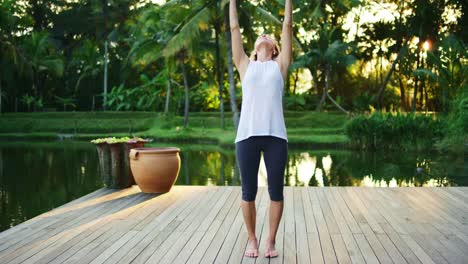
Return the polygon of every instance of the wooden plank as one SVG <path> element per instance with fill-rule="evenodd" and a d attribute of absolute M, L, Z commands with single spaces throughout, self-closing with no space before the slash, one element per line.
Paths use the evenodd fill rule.
<path fill-rule="evenodd" d="M 25 237 L 24 233 L 25 234 L 31 235 L 31 232 L 39 227 L 45 228 L 47 224 L 49 225 L 54 223 L 46 216 L 54 210 L 62 209 L 62 208 L 75 205 L 75 204 L 100 197 L 113 191 L 106 188 L 101 188 L 97 190 L 86 195 L 71 201 L 50 211 L 41 214 L 17 225 L 1 232 L 0 233 L 0 241 L 10 240 L 15 237 Z M 57 221 L 60 219 L 56 219 Z"/>
<path fill-rule="evenodd" d="M 307 240 L 309 249 L 310 261 L 311 263 L 315 263 L 319 264 L 324 263 L 324 261 L 317 228 L 316 222 L 314 217 L 312 205 L 310 200 L 310 196 L 307 188 L 300 188 L 301 192 L 302 200 L 304 211 L 305 222 L 307 235 Z"/>
<path fill-rule="evenodd" d="M 266 190 L 262 193 L 262 197 L 256 209 L 256 228 L 255 226 L 256 236 L 258 241 L 259 247 L 259 257 L 261 257 L 262 249 L 260 245 L 263 240 L 262 239 L 264 234 L 263 232 L 268 229 L 263 228 L 268 214 L 267 212 L 269 201 L 269 194 L 266 187 L 261 187 L 265 189 Z M 247 257 L 243 253 L 241 263 L 245 264 L 254 263 L 256 263 L 255 262 L 257 258 L 253 258 Z"/>
<path fill-rule="evenodd" d="M 39 260 L 37 263 L 61 263 L 73 255 L 78 251 L 85 247 L 88 243 L 92 243 L 97 238 L 101 239 L 104 232 L 117 232 L 109 228 L 118 224 L 120 230 L 130 230 L 135 225 L 139 223 L 146 216 L 155 211 L 162 211 L 174 202 L 179 193 L 178 190 L 174 190 L 174 191 L 166 195 L 159 197 L 160 203 L 152 203 L 152 198 L 156 196 L 149 194 L 145 194 L 151 199 L 146 199 L 135 207 L 133 207 L 131 211 L 128 211 L 128 215 L 124 215 L 116 216 L 107 222 L 92 226 L 72 239 L 63 243 L 56 249 Z M 191 195 L 195 193 L 195 190 L 189 190 L 184 192 Z M 123 249 L 127 249 L 131 243 L 131 239 Z M 120 253 L 125 250 L 120 250 L 116 253 Z M 111 256 L 116 257 L 117 254 Z"/>
<path fill-rule="evenodd" d="M 264 254 L 266 247 L 266 242 L 269 237 L 269 212 L 270 200 L 269 193 L 266 191 L 263 198 L 258 210 L 259 220 L 257 224 L 259 232 L 259 236 L 257 236 L 259 244 L 259 258 L 248 258 L 244 256 L 243 263 L 255 263 L 260 264 L 269 263 L 269 258 L 264 258 Z"/>
<path fill-rule="evenodd" d="M 429 224 L 421 223 L 415 223 L 412 227 L 418 232 L 420 236 L 432 246 L 448 263 L 467 263 L 462 261 L 467 259 L 463 251 L 459 250 L 456 246 L 451 245 L 451 243 L 446 243 L 448 242 L 441 233 Z"/>
<path fill-rule="evenodd" d="M 193 216 L 189 221 L 184 221 L 177 229 L 173 231 L 160 247 L 155 251 L 153 251 L 152 255 L 145 261 L 151 263 L 163 263 L 172 261 L 177 255 L 197 229 L 200 226 L 207 216 L 212 207 L 217 205 L 219 201 L 223 202 L 227 198 L 226 194 L 230 194 L 230 192 L 226 192 L 222 189 L 218 188 L 212 197 L 208 201 L 201 204 L 201 205 Z M 137 263 L 141 262 L 141 260 L 137 258 Z"/>
<path fill-rule="evenodd" d="M 307 187 L 285 187 L 285 205 L 277 236 L 277 246 L 280 256 L 271 260 L 263 257 L 269 230 L 269 196 L 266 187 L 260 187 L 256 202 L 258 206 L 256 229 L 260 247 L 260 259 L 243 258 L 247 242 L 247 234 L 239 203 L 240 187 L 175 186 L 170 193 L 156 197 L 141 193 L 138 187 L 115 191 L 101 189 L 12 228 L 0 234 L 0 263 L 220 263 L 387 263 L 468 263 L 468 208 L 465 204 L 468 188 L 378 188 L 334 187 L 327 188 Z"/>
<path fill-rule="evenodd" d="M 123 221 L 128 221 L 128 225 L 123 222 L 119 225 L 122 227 L 119 230 L 124 232 L 124 236 L 118 233 L 115 237 L 104 241 L 105 244 L 110 246 L 102 247 L 101 251 L 98 246 L 92 251 L 98 253 L 98 254 L 92 262 L 95 263 L 115 263 L 120 259 L 125 256 L 127 252 L 147 235 L 147 232 L 133 229 L 134 226 L 138 224 L 140 218 L 144 218 L 156 208 L 146 208 L 146 210 L 142 208 L 140 214 L 134 214 Z M 173 194 L 174 198 L 178 200 L 180 206 L 174 206 L 180 210 L 175 211 L 174 218 L 185 209 L 191 202 L 194 196 L 192 191 L 180 189 L 181 190 L 174 190 Z M 163 207 L 172 206 L 173 202 L 173 198 L 171 203 L 162 204 Z M 169 225 L 170 221 L 169 219 L 163 224 Z M 133 236 L 127 237 L 127 233 L 133 233 Z M 160 203 L 154 203 L 155 205 Z"/>
<path fill-rule="evenodd" d="M 135 188 L 130 188 L 120 191 L 116 191 L 104 196 L 99 197 L 95 199 L 87 200 L 83 203 L 87 206 L 73 206 L 60 209 L 64 212 L 61 215 L 59 210 L 54 210 L 44 213 L 42 217 L 45 221 L 51 223 L 40 226 L 26 232 L 20 233 L 11 237 L 5 238 L 6 243 L 2 243 L 0 246 L 0 254 L 5 255 L 27 244 L 29 244 L 37 240 L 41 241 L 45 238 L 53 236 L 60 232 L 60 226 L 62 229 L 74 227 L 72 225 L 79 225 L 80 220 L 90 216 L 92 217 L 101 212 L 104 213 L 107 211 L 101 209 L 109 203 L 115 202 L 115 199 L 136 193 L 139 191 Z"/>
<path fill-rule="evenodd" d="M 380 215 L 379 210 L 377 205 L 376 207 L 377 200 L 375 196 L 371 203 L 368 193 L 372 191 L 373 188 L 366 188 L 361 191 L 356 190 L 356 188 L 352 188 L 356 196 L 367 209 L 371 212 L 374 212 L 369 216 L 375 223 L 375 227 L 378 226 L 378 229 L 383 232 L 376 232 L 371 229 L 370 225 L 363 223 L 360 226 L 362 230 L 374 251 L 377 257 L 381 263 L 391 263 L 394 261 L 399 262 L 403 260 L 404 261 L 402 257 L 397 250 L 395 250 L 391 243 L 384 243 L 388 241 L 385 239 L 386 235 L 382 228 L 380 224 L 387 222 L 384 217 Z M 379 214 L 380 221 L 375 220 L 375 217 Z M 394 256 L 391 256 L 391 252 L 398 254 Z M 379 237 L 382 239 L 378 239 L 378 235 L 382 235 Z M 386 248 L 387 245 L 390 248 Z"/>
<path fill-rule="evenodd" d="M 351 198 L 349 192 L 351 187 L 339 188 L 339 193 L 341 200 L 345 202 L 345 204 L 349 211 L 354 217 L 357 224 L 359 228 L 359 232 L 355 232 L 353 235 L 355 241 L 366 263 L 379 263 L 378 259 L 367 239 L 365 235 L 362 231 L 362 226 L 368 224 L 366 217 L 362 214 L 360 209 L 356 205 L 359 201 L 355 197 Z"/>
<path fill-rule="evenodd" d="M 369 243 L 364 234 L 357 233 L 352 235 L 355 239 L 366 262 L 367 263 L 372 264 L 376 263 L 380 263 L 373 251 Z"/>
<path fill-rule="evenodd" d="M 455 219 L 448 214 L 435 208 L 430 203 L 421 203 L 420 199 L 424 199 L 425 202 L 427 196 L 423 197 L 416 197 L 412 194 L 407 193 L 406 196 L 411 202 L 413 208 L 425 208 L 424 212 L 426 216 L 424 220 L 432 223 L 434 227 L 435 227 L 445 234 L 449 236 L 455 236 L 458 240 L 463 241 L 461 244 L 468 244 L 468 236 L 463 230 L 467 229 Z"/>
<path fill-rule="evenodd" d="M 468 187 L 448 187 L 450 188 L 445 188 L 449 191 L 453 193 L 455 193 L 460 196 L 466 198 L 464 199 L 468 199 Z"/>
<path fill-rule="evenodd" d="M 236 193 L 236 197 L 225 220 L 222 222 L 221 226 L 212 240 L 208 248 L 199 263 L 213 263 L 217 256 L 229 233 L 230 228 L 233 226 L 237 215 L 242 212 L 240 206 L 241 196 L 241 192 L 240 188 L 237 188 L 233 191 Z M 193 260 L 191 257 L 191 262 Z"/>
<path fill-rule="evenodd" d="M 459 222 L 465 227 L 468 223 L 468 218 L 467 220 L 468 212 L 468 208 L 467 204 L 463 201 L 446 192 L 442 189 L 429 188 L 419 191 L 425 193 L 434 200 L 437 201 L 434 205 L 434 207 L 447 212 L 451 216 Z M 466 232 L 468 229 L 465 229 Z"/>
<path fill-rule="evenodd" d="M 342 198 L 337 196 L 337 192 L 336 192 L 338 188 L 330 187 L 326 193 L 325 192 L 329 204 L 335 218 L 337 224 L 340 230 L 341 236 L 347 250 L 349 257 L 339 257 L 342 259 L 340 263 L 346 262 L 359 263 L 366 263 L 355 240 L 345 218 L 343 217 L 342 210 L 346 212 L 348 208 L 343 208 L 342 201 L 337 200 Z M 356 222 L 352 218 L 351 225 L 352 225 Z M 336 238 L 334 244 L 339 242 Z M 345 255 L 342 252 L 341 255 Z M 336 252 L 336 246 L 335 249 Z"/>
<path fill-rule="evenodd" d="M 319 201 L 317 193 L 320 187 L 312 187 L 309 189 L 309 193 L 311 201 L 313 214 L 317 225 L 317 229 L 319 234 L 319 240 L 321 244 L 322 252 L 324 260 L 324 263 L 338 263 L 332 242 L 332 239 L 329 233 L 327 225 L 322 210 L 321 205 Z"/>
<path fill-rule="evenodd" d="M 190 226 L 184 232 L 181 237 L 178 241 L 187 241 L 184 246 L 180 251 L 176 252 L 175 259 L 171 259 L 172 256 L 168 258 L 169 254 L 167 254 L 161 259 L 160 263 L 184 263 L 188 258 L 200 240 L 205 234 L 207 230 L 209 225 L 211 225 L 217 215 L 220 214 L 223 219 L 226 213 L 227 214 L 229 207 L 224 206 L 226 200 L 233 199 L 235 198 L 235 193 L 233 193 L 232 190 L 224 192 L 228 193 L 222 196 L 222 198 L 218 199 L 212 208 L 207 212 L 203 214 L 204 219 L 197 228 L 193 230 L 194 232 L 193 234 Z"/>
<path fill-rule="evenodd" d="M 325 212 L 328 229 L 334 231 L 330 231 L 330 234 L 334 249 L 336 257 L 339 263 L 352 263 L 350 258 L 341 234 L 341 231 L 339 227 L 330 205 L 326 196 L 326 192 L 328 192 L 331 190 L 322 188 L 318 189 L 319 199 L 321 206 L 322 210 Z"/>
<path fill-rule="evenodd" d="M 276 241 L 276 245 L 275 246 L 279 256 L 275 258 L 269 259 L 269 263 L 272 264 L 280 264 L 284 263 L 284 241 L 285 219 L 284 208 L 283 209 L 283 212 L 281 220 L 279 224 Z M 283 202 L 283 207 L 284 207 L 284 200 Z"/>
<path fill-rule="evenodd" d="M 65 263 L 87 263 L 95 261 L 101 263 L 105 261 L 109 258 L 113 258 L 121 256 L 118 252 L 125 251 L 133 244 L 134 239 L 139 237 L 139 232 L 136 230 L 132 230 L 133 226 L 137 225 L 141 215 L 145 215 L 152 212 L 151 208 L 157 205 L 154 202 L 151 207 L 139 207 L 140 210 L 132 213 L 122 218 L 116 218 L 107 223 L 114 228 L 90 243 L 95 246 L 90 249 L 86 247 L 79 247 L 68 254 Z M 163 196 L 157 198 L 159 202 L 157 207 L 166 208 L 173 205 L 177 209 L 177 203 L 184 203 L 187 201 L 183 199 L 178 199 L 184 191 L 181 189 L 177 190 L 174 190 Z M 132 236 L 125 235 L 128 233 L 134 234 Z M 123 242 L 125 242 L 125 246 L 122 251 Z M 185 192 L 188 196 L 191 192 Z"/>
<path fill-rule="evenodd" d="M 230 248 L 231 252 L 227 261 L 225 262 L 218 262 L 221 263 L 241 263 L 242 259 L 243 259 L 247 244 L 248 240 L 248 237 L 245 224 L 242 217 L 242 227 L 238 230 L 239 232 L 237 235 L 233 248 Z M 256 205 L 260 204 L 265 197 L 267 197 L 265 194 L 267 191 L 265 187 L 259 187 L 255 202 Z"/>
<path fill-rule="evenodd" d="M 187 244 L 185 251 L 181 251 L 180 255 L 173 261 L 176 263 L 184 263 L 189 260 L 191 264 L 192 263 L 199 263 L 217 232 L 218 230 L 226 219 L 226 217 L 233 206 L 234 202 L 239 200 L 239 192 L 235 191 L 234 187 L 225 187 L 231 189 L 230 195 L 224 204 L 222 204 L 220 210 L 211 223 L 206 221 L 198 228 L 197 232 L 200 232 L 203 236 L 199 241 L 195 240 L 193 236 Z"/>
<path fill-rule="evenodd" d="M 399 238 L 405 243 L 407 248 L 408 246 L 412 252 L 417 256 L 422 263 L 434 263 L 433 259 L 430 256 L 427 251 L 428 250 L 427 245 L 425 245 L 424 241 L 419 240 L 419 236 L 415 239 L 413 235 L 414 231 L 406 227 L 412 222 L 403 220 L 398 221 L 402 224 L 402 228 L 404 228 L 406 233 L 404 234 L 399 234 Z M 402 190 L 397 190 L 396 193 L 398 193 L 390 198 L 393 200 L 399 201 L 402 203 L 406 203 L 412 208 L 409 201 L 405 200 L 405 195 L 412 189 L 408 189 Z M 413 213 L 405 216 L 404 215 L 405 219 L 416 219 L 417 215 Z M 406 254 L 404 259 L 408 259 Z M 404 252 L 400 248 L 400 252 Z M 395 237 L 392 239 L 395 240 Z"/>
<path fill-rule="evenodd" d="M 297 252 L 296 250 L 297 258 L 297 263 L 311 263 L 309 249 L 308 244 L 307 231 L 305 223 L 305 218 L 303 202 L 302 198 L 302 194 L 299 188 L 293 188 L 294 192 L 294 212 L 296 239 L 296 244 Z"/>
<path fill-rule="evenodd" d="M 371 190 L 374 196 L 379 198 L 375 200 L 377 210 L 380 212 L 387 222 L 380 224 L 385 232 L 385 236 L 379 233 L 377 236 L 388 252 L 393 261 L 397 263 L 420 263 L 419 259 L 416 256 L 411 250 L 408 250 L 408 245 L 400 238 L 399 234 L 409 234 L 403 226 L 406 224 L 401 221 L 397 215 L 393 215 L 397 209 L 402 207 L 396 198 L 391 195 L 393 189 L 383 189 L 377 188 Z M 397 232 L 393 227 L 394 227 L 398 228 Z M 397 206 L 390 206 L 391 203 Z M 398 248 L 398 252 L 394 250 Z M 392 244 L 389 244 L 391 240 Z"/>
<path fill-rule="evenodd" d="M 209 201 L 218 191 L 214 188 L 205 187 L 200 190 L 201 194 L 192 199 L 188 204 L 180 204 L 180 206 L 172 206 L 159 215 L 155 216 L 155 219 L 142 229 L 141 233 L 146 234 L 143 239 L 139 240 L 136 245 L 119 260 L 120 263 L 144 263 L 154 254 L 167 249 L 171 245 L 170 242 L 166 241 L 170 235 L 181 230 L 185 229 L 192 219 L 197 216 L 202 207 L 206 205 Z"/>
<path fill-rule="evenodd" d="M 77 235 L 82 231 L 102 221 L 108 216 L 125 208 L 138 204 L 144 196 L 140 195 L 134 195 L 122 202 L 114 200 L 107 203 L 97 205 L 97 208 L 102 210 L 95 210 L 94 208 L 88 212 L 85 212 L 82 216 L 77 218 L 69 224 L 65 224 L 52 230 L 44 230 L 44 233 L 42 237 L 35 237 L 31 243 L 26 242 L 27 246 L 23 246 L 17 250 L 11 253 L 0 256 L 0 262 L 10 262 L 15 263 L 24 261 L 38 252 L 50 246 L 60 243 L 60 239 L 65 239 L 62 241 L 67 241 Z"/>
<path fill-rule="evenodd" d="M 244 223 L 242 210 L 239 205 L 239 209 L 234 220 L 234 222 L 230 228 L 224 241 L 213 263 L 221 264 L 219 263 L 227 263 L 230 257 L 237 240 L 240 233 L 242 233 L 244 228 L 243 223 Z M 263 188 L 259 189 L 259 194 L 263 192 Z"/>
<path fill-rule="evenodd" d="M 285 224 L 284 228 L 283 255 L 283 259 L 284 263 L 292 263 L 290 264 L 296 263 L 297 259 L 296 258 L 296 252 L 297 248 L 295 236 L 296 236 L 295 229 L 294 204 L 294 193 L 292 187 L 286 186 L 284 190 L 285 197 L 284 206 L 284 216 Z"/>

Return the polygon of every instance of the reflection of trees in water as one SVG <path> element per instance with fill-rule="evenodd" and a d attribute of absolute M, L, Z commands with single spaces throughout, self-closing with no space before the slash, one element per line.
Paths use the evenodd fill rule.
<path fill-rule="evenodd" d="M 466 181 L 466 177 L 461 177 L 462 181 L 457 181 L 457 175 L 462 175 L 457 173 L 458 162 L 436 153 L 408 153 L 386 152 L 353 152 L 352 155 L 346 155 L 346 166 L 354 179 L 363 180 L 365 176 L 372 176 L 373 182 L 378 182 L 382 181 L 389 184 L 392 179 L 395 179 L 398 186 L 402 186 L 414 184 L 416 186 L 422 186 L 432 180 L 437 185 L 459 185 L 464 180 Z"/>
<path fill-rule="evenodd" d="M 17 146 L 0 146 L 0 189 L 1 193 L 0 200 L 0 231 L 14 225 L 18 224 L 39 214 L 52 209 L 67 202 L 80 197 L 97 189 L 102 186 L 97 159 L 97 153 L 93 146 L 83 147 L 76 147 L 62 142 L 58 144 L 50 144 L 49 147 L 42 145 L 37 147 L 34 143 Z"/>
<path fill-rule="evenodd" d="M 385 185 L 394 184 L 398 186 L 410 185 L 421 186 L 430 182 L 439 185 L 467 185 L 466 171 L 463 167 L 463 157 L 449 158 L 441 155 L 424 153 L 420 154 L 410 153 L 384 152 L 332 151 L 316 151 L 304 152 L 292 151 L 288 153 L 288 164 L 285 169 L 285 186 L 321 186 L 323 181 L 323 186 L 357 186 L 368 183 L 379 186 L 381 183 Z M 186 180 L 179 179 L 177 184 L 206 185 L 209 178 L 212 184 L 221 185 L 240 185 L 240 172 L 234 151 L 183 151 L 188 153 L 184 160 Z M 302 171 L 298 168 L 308 162 L 306 171 L 303 166 Z M 422 172 L 416 172 L 416 167 L 422 167 Z M 328 170 L 328 159 L 331 159 L 331 166 Z M 453 166 L 451 164 L 462 164 Z"/>
<path fill-rule="evenodd" d="M 337 155 L 331 154 L 330 155 L 333 162 L 331 167 L 330 170 L 330 175 L 327 177 L 330 178 L 329 183 L 331 183 L 327 186 L 352 186 L 356 185 L 356 182 L 350 173 L 345 168 L 346 159 L 345 158 L 341 158 Z"/>
<path fill-rule="evenodd" d="M 185 184 L 188 185 L 190 184 L 189 165 L 188 167 L 189 161 L 189 157 L 188 159 L 189 153 L 188 151 L 182 151 L 183 159 L 184 165 L 183 163 L 185 173 L 183 174 L 185 175 L 184 180 Z"/>

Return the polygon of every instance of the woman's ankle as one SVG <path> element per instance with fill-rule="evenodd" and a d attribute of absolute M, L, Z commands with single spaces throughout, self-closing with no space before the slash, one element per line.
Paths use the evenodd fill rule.
<path fill-rule="evenodd" d="M 275 245 L 276 242 L 275 239 L 268 238 L 267 241 L 268 244 L 271 245 Z"/>

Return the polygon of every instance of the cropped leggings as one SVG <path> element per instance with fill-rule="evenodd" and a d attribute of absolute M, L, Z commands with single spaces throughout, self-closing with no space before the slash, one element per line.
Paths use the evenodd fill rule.
<path fill-rule="evenodd" d="M 236 142 L 236 159 L 240 170 L 242 186 L 242 199 L 245 201 L 254 201 L 256 197 L 258 186 L 258 174 L 261 155 L 261 151 L 263 151 L 265 166 L 266 166 L 268 187 L 269 194 L 272 201 L 283 201 L 284 177 L 285 168 L 288 158 L 288 148 L 286 139 L 268 135 L 261 135 L 259 136 L 252 136 L 246 139 Z"/>

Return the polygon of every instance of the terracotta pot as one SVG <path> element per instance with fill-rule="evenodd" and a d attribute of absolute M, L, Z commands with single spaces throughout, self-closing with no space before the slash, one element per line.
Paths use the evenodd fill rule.
<path fill-rule="evenodd" d="M 123 151 L 124 149 L 123 156 L 123 167 L 125 171 L 123 172 L 127 175 L 124 177 L 128 177 L 130 182 L 130 186 L 136 184 L 133 174 L 130 167 L 130 163 L 129 154 L 131 149 L 136 148 L 140 148 L 144 147 L 145 142 L 138 141 L 140 142 L 127 143 L 123 145 Z"/>
<path fill-rule="evenodd" d="M 178 177 L 181 163 L 179 153 L 181 149 L 174 147 L 148 147 L 146 148 L 135 148 L 130 150 L 130 164 L 132 172 L 136 182 L 142 191 L 146 193 L 160 193 L 169 192 Z"/>

